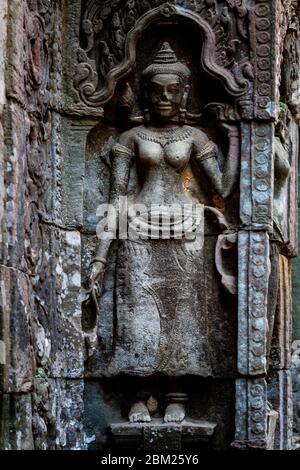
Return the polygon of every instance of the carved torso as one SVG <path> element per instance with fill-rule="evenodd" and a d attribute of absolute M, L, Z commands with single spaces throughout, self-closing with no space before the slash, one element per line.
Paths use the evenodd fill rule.
<path fill-rule="evenodd" d="M 176 203 L 183 204 L 192 202 L 184 189 L 183 178 L 183 174 L 193 155 L 195 150 L 195 142 L 198 147 L 205 144 L 207 138 L 200 130 L 187 126 L 177 127 L 173 129 L 164 131 L 149 127 L 141 126 L 132 130 L 132 137 L 135 149 L 135 155 L 139 163 L 143 170 L 144 178 L 143 184 L 135 202 L 143 204 L 150 207 L 151 204 L 160 204 L 164 205 Z"/>
<path fill-rule="evenodd" d="M 286 212 L 287 194 L 286 192 L 288 179 L 291 171 L 291 167 L 288 158 L 288 154 L 286 150 L 277 136 L 275 139 L 275 148 L 274 171 L 274 230 L 273 237 L 278 238 L 283 242 L 285 238 L 283 229 Z"/>

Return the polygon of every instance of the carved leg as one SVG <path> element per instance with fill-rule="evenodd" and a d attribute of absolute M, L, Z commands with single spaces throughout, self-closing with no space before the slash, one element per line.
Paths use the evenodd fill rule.
<path fill-rule="evenodd" d="M 279 256 L 279 246 L 275 243 L 270 243 L 270 256 L 271 270 L 269 279 L 268 296 L 268 327 L 269 325 L 267 336 L 267 357 L 268 367 L 270 366 L 275 358 L 270 358 L 271 349 L 273 336 L 274 332 L 274 327 L 276 312 L 276 308 L 278 304 L 279 284 L 280 277 Z"/>
<path fill-rule="evenodd" d="M 188 400 L 188 395 L 185 393 L 166 393 L 166 401 L 170 403 L 166 407 L 164 418 L 164 422 L 181 422 L 184 420 L 186 413 L 185 404 Z"/>
<path fill-rule="evenodd" d="M 143 402 L 139 401 L 134 403 L 131 407 L 129 414 L 129 421 L 133 423 L 134 422 L 150 422 L 151 420 L 150 414 L 147 407 Z"/>
<path fill-rule="evenodd" d="M 167 407 L 165 411 L 164 420 L 164 422 L 182 422 L 185 417 L 185 407 L 183 404 L 177 403 L 170 403 Z"/>

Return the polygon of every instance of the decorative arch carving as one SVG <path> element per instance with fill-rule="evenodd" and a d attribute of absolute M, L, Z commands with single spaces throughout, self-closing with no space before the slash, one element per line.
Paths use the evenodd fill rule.
<path fill-rule="evenodd" d="M 83 22 L 85 30 L 89 32 L 87 36 L 87 45 L 85 50 L 80 47 L 78 54 L 79 63 L 74 81 L 74 86 L 78 91 L 81 99 L 86 105 L 101 106 L 110 100 L 114 93 L 117 83 L 128 76 L 134 67 L 136 56 L 136 48 L 138 41 L 148 27 L 159 21 L 188 21 L 200 31 L 203 39 L 201 50 L 201 63 L 204 70 L 221 82 L 229 94 L 236 97 L 245 94 L 249 88 L 250 80 L 253 78 L 251 64 L 244 60 L 239 63 L 232 57 L 230 70 L 223 65 L 225 52 L 221 50 L 220 39 L 222 35 L 217 22 L 210 23 L 200 14 L 201 10 L 195 11 L 167 2 L 142 14 L 124 38 L 120 32 L 119 37 L 124 39 L 124 58 L 118 63 L 115 57 L 107 49 L 104 55 L 107 60 L 106 69 L 100 67 L 103 82 L 101 83 L 97 70 L 96 59 L 89 59 L 88 55 L 94 46 L 95 39 L 91 21 L 85 16 Z M 103 48 L 108 47 L 103 41 L 99 41 Z M 119 51 L 120 58 L 122 48 L 120 44 Z M 228 47 L 223 42 L 223 49 Z"/>

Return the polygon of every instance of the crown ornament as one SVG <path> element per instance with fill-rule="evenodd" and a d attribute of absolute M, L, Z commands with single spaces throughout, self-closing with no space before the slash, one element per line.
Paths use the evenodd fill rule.
<path fill-rule="evenodd" d="M 154 64 L 158 64 L 171 63 L 173 64 L 178 62 L 178 59 L 174 51 L 170 46 L 168 42 L 164 42 L 161 48 L 156 54 L 153 61 Z"/>
<path fill-rule="evenodd" d="M 178 76 L 182 79 L 185 84 L 190 80 L 191 73 L 188 67 L 179 61 L 174 51 L 168 42 L 164 42 L 161 47 L 157 52 L 154 57 L 153 62 L 143 71 L 142 76 L 144 79 L 148 79 L 152 77 L 157 74 L 174 74 Z"/>

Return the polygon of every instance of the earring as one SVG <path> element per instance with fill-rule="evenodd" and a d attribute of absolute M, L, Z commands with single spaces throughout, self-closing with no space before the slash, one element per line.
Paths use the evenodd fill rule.
<path fill-rule="evenodd" d="M 186 122 L 186 117 L 187 109 L 186 109 L 190 86 L 188 85 L 186 85 L 182 100 L 181 105 L 179 112 L 179 121 L 181 124 L 185 124 Z"/>
<path fill-rule="evenodd" d="M 179 120 L 180 124 L 185 124 L 186 122 L 186 116 L 187 110 L 184 108 L 180 108 L 179 113 Z"/>
<path fill-rule="evenodd" d="M 145 106 L 146 105 L 143 110 L 144 117 L 144 121 L 147 123 L 149 123 L 151 119 L 150 115 L 150 111 L 148 107 L 149 102 L 148 97 L 148 88 L 146 84 L 143 84 L 142 89 L 142 102 Z"/>
<path fill-rule="evenodd" d="M 145 108 L 143 112 L 144 112 L 144 118 L 145 122 L 149 123 L 150 121 L 150 112 L 148 108 Z"/>

